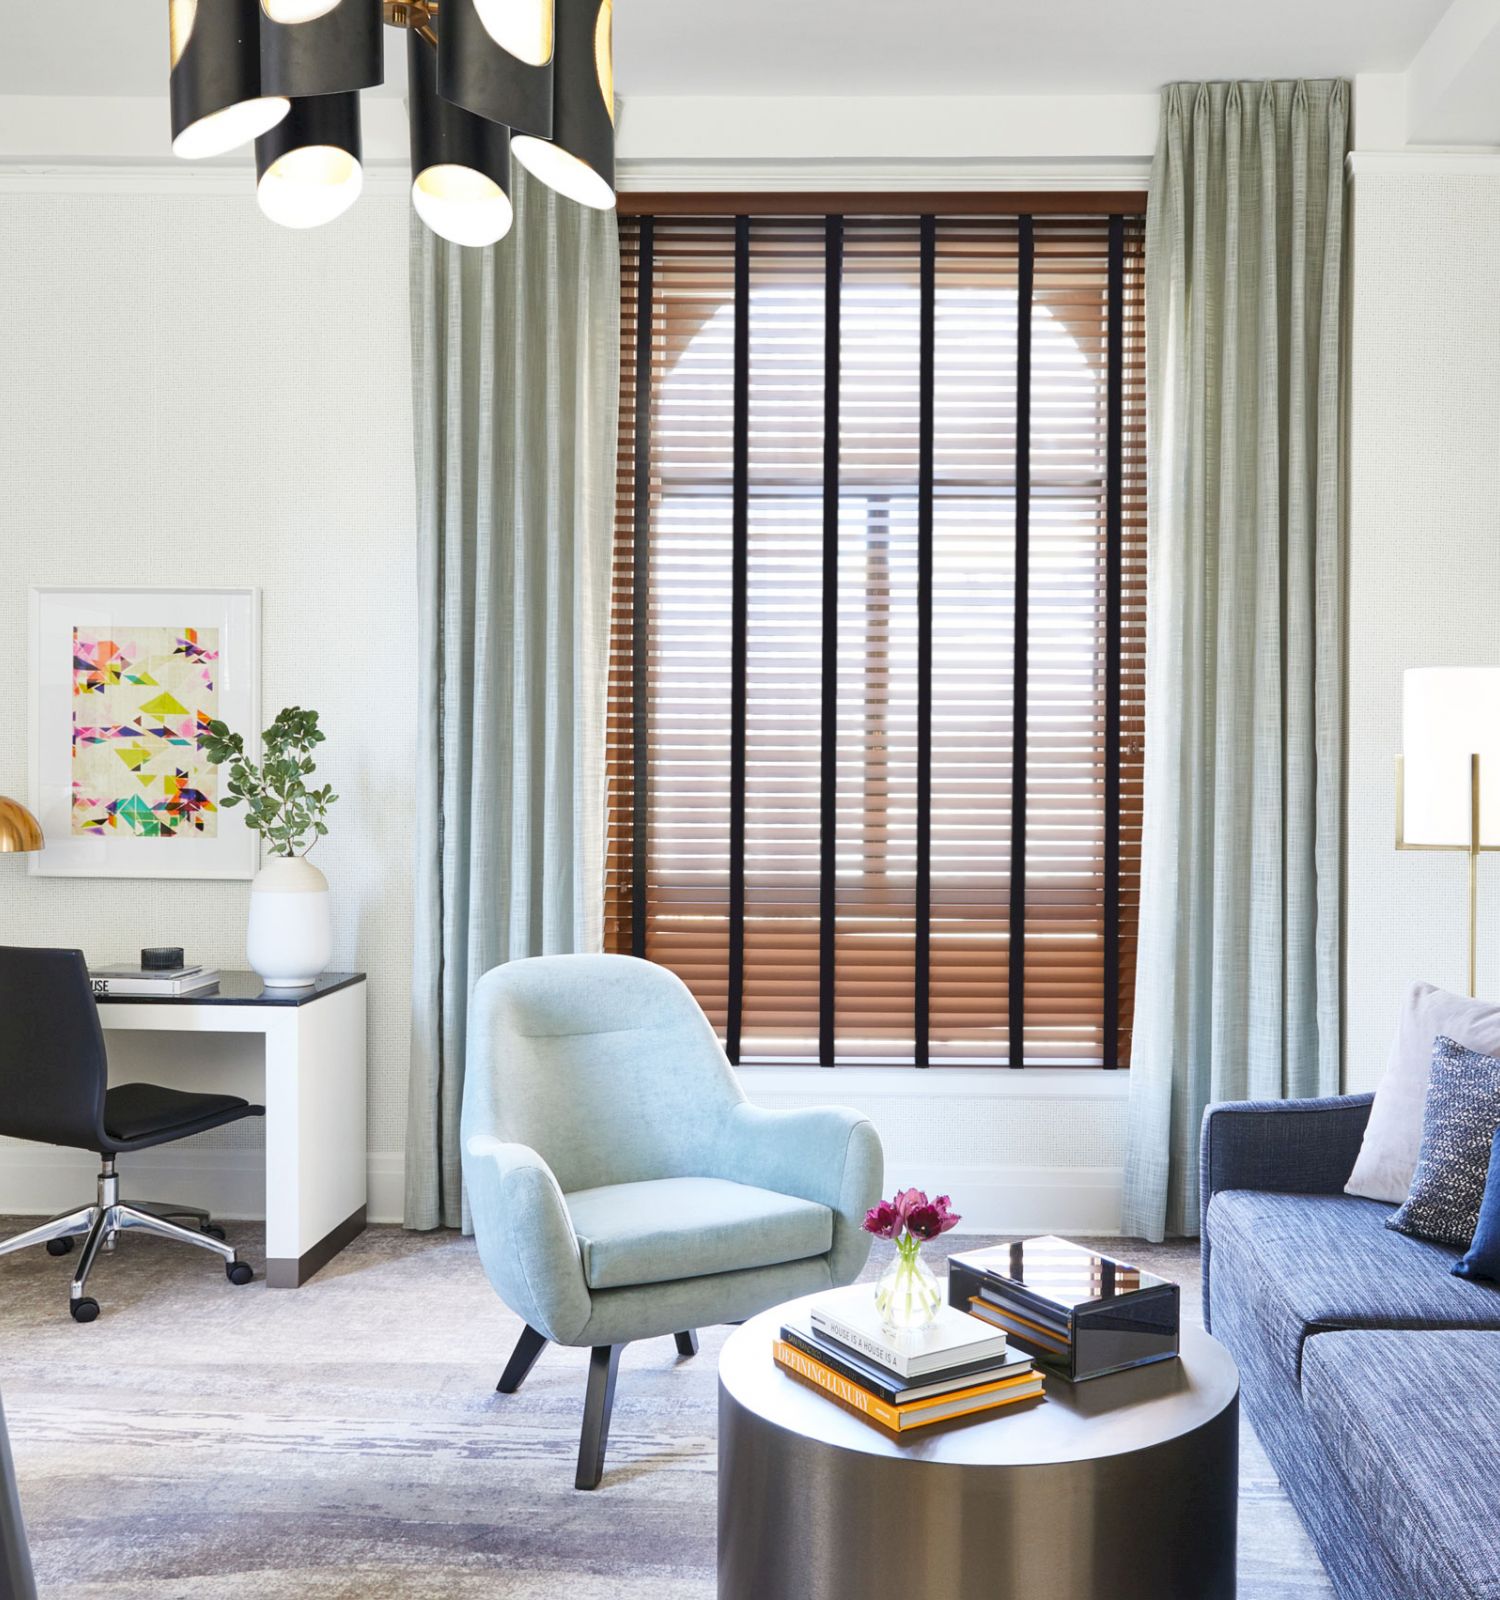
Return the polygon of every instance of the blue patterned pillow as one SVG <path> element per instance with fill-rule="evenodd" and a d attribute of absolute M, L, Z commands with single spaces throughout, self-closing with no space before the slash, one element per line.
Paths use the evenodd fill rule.
<path fill-rule="evenodd" d="M 1474 1237 L 1486 1184 L 1491 1149 L 1500 1120 L 1500 1060 L 1463 1047 L 1444 1035 L 1434 1043 L 1431 1078 L 1425 1104 L 1421 1144 L 1411 1189 L 1405 1203 L 1386 1221 L 1386 1227 L 1437 1242 L 1467 1248 Z"/>

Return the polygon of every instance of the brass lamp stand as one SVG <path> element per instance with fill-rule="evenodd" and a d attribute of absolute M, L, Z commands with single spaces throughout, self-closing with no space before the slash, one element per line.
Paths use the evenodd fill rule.
<path fill-rule="evenodd" d="M 1467 844 L 1411 843 L 1405 838 L 1405 786 L 1404 755 L 1396 756 L 1396 850 L 1401 851 L 1424 852 L 1464 852 L 1468 858 L 1468 985 L 1470 997 L 1477 993 L 1477 917 L 1479 860 L 1482 854 L 1500 852 L 1500 845 L 1482 845 L 1481 840 L 1481 775 L 1480 756 L 1474 752 L 1470 757 L 1470 791 L 1469 836 Z"/>

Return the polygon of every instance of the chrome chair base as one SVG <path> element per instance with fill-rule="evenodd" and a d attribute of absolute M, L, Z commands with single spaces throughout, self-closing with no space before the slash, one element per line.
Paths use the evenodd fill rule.
<path fill-rule="evenodd" d="M 86 1294 L 86 1284 L 100 1254 L 113 1252 L 119 1234 L 136 1230 L 208 1250 L 222 1258 L 230 1282 L 240 1286 L 252 1281 L 254 1269 L 239 1260 L 236 1250 L 213 1230 L 210 1214 L 200 1208 L 155 1202 L 123 1203 L 119 1196 L 119 1180 L 112 1157 L 104 1159 L 99 1176 L 96 1203 L 65 1213 L 0 1243 L 0 1257 L 37 1245 L 68 1241 L 66 1249 L 53 1254 L 67 1253 L 74 1238 L 84 1239 L 70 1287 L 70 1308 L 76 1322 L 94 1321 L 99 1305 Z M 197 1225 L 190 1229 L 172 1220 L 175 1216 L 192 1219 Z"/>

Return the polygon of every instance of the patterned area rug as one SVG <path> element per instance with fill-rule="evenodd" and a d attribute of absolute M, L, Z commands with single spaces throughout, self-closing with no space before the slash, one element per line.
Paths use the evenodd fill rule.
<path fill-rule="evenodd" d="M 0 1261 L 0 1380 L 43 1597 L 138 1597 L 142 1600 L 365 1600 L 378 1596 L 553 1600 L 712 1600 L 715 1590 L 715 1366 L 727 1329 L 703 1330 L 700 1356 L 680 1361 L 669 1338 L 630 1347 L 623 1356 L 604 1485 L 592 1495 L 572 1490 L 587 1353 L 547 1350 L 518 1396 L 500 1397 L 493 1388 L 520 1327 L 490 1291 L 470 1240 L 374 1228 L 300 1292 L 229 1287 L 214 1259 L 147 1237 L 127 1237 L 90 1282 L 104 1310 L 96 1324 L 75 1327 L 66 1311 L 69 1262 L 36 1251 Z M 1333 1591 L 1257 1443 L 1243 1430 L 1240 1600 L 1328 1600 Z M 1199 1314 L 1195 1247 L 1125 1247 L 1119 1252 L 1182 1282 L 1185 1315 Z M 231 1234 L 250 1259 L 261 1262 L 259 1229 L 237 1224 Z"/>

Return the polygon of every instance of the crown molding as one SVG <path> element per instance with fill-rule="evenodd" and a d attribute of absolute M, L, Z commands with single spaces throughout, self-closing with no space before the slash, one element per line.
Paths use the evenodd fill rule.
<path fill-rule="evenodd" d="M 1150 163 L 1142 160 L 1030 162 L 978 161 L 625 161 L 620 162 L 617 181 L 622 192 L 714 193 L 719 191 L 768 193 L 825 192 L 996 192 L 1138 191 L 1147 185 Z M 61 162 L 0 163 L 0 194 L 138 194 L 253 198 L 254 169 L 240 162 L 191 163 L 168 159 L 114 164 Z M 363 196 L 407 196 L 411 184 L 406 162 L 367 161 Z"/>
<path fill-rule="evenodd" d="M 1060 192 L 1083 190 L 1136 191 L 1147 185 L 1150 160 L 1122 158 L 1098 160 L 1023 161 L 938 159 L 909 161 L 889 160 L 622 160 L 617 173 L 621 191 L 708 193 L 722 191 L 756 193 L 835 192 L 989 192 L 993 191 Z"/>
<path fill-rule="evenodd" d="M 1410 149 L 1396 151 L 1353 151 L 1345 160 L 1349 177 L 1382 176 L 1467 176 L 1500 177 L 1500 150 L 1430 150 Z"/>

